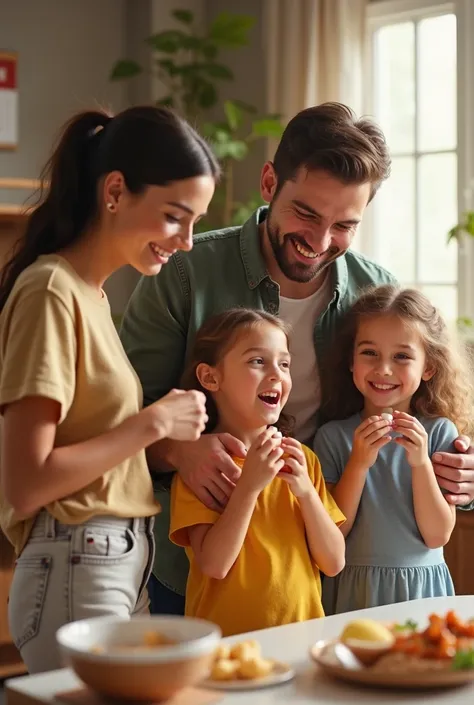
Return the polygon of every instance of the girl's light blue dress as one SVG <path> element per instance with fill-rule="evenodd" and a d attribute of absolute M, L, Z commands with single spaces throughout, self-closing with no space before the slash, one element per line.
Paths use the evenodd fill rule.
<path fill-rule="evenodd" d="M 405 450 L 396 443 L 389 443 L 380 450 L 376 463 L 369 471 L 354 525 L 346 540 L 346 568 L 335 578 L 323 578 L 323 605 L 327 615 L 420 598 L 454 595 L 454 586 L 445 561 L 442 548 L 430 549 L 424 543 L 415 520 L 410 466 L 407 461 Z M 337 484 L 350 457 L 354 432 L 363 420 L 359 413 L 346 420 L 330 422 L 321 427 L 315 436 L 314 449 L 319 458 L 326 483 Z M 436 451 L 454 452 L 453 442 L 459 435 L 455 425 L 445 418 L 430 419 L 418 418 L 428 433 L 430 458 Z"/>

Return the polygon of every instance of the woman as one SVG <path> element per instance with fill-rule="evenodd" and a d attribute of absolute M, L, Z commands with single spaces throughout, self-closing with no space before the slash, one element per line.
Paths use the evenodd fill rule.
<path fill-rule="evenodd" d="M 197 440 L 206 422 L 204 394 L 173 391 L 160 401 L 142 410 L 141 386 L 123 350 L 110 315 L 110 307 L 102 287 L 107 277 L 126 264 L 146 275 L 156 275 L 176 250 L 191 250 L 193 225 L 207 211 L 218 175 L 218 165 L 208 146 L 186 122 L 164 108 L 134 107 L 112 118 L 102 112 L 83 112 L 69 122 L 44 174 L 48 182 L 46 194 L 30 217 L 22 243 L 4 269 L 0 285 L 0 406 L 3 417 L 3 430 L 0 485 L 0 525 L 18 554 L 9 601 L 9 619 L 12 636 L 31 674 L 60 666 L 54 634 L 63 623 L 95 615 L 128 616 L 148 610 L 146 586 L 153 559 L 152 521 L 159 507 L 155 502 L 144 449 L 162 438 Z"/>

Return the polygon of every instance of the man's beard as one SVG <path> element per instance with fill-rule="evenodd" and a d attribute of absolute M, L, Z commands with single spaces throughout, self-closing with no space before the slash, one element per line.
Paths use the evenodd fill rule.
<path fill-rule="evenodd" d="M 272 208 L 270 206 L 265 225 L 269 241 L 276 260 L 281 271 L 289 280 L 301 283 L 307 283 L 313 280 L 321 274 L 336 258 L 342 254 L 338 247 L 332 246 L 324 253 L 325 257 L 321 262 L 317 256 L 314 260 L 314 263 L 308 262 L 308 264 L 297 261 L 290 262 L 286 253 L 287 248 L 294 248 L 290 240 L 295 240 L 301 244 L 306 250 L 312 250 L 302 237 L 297 233 L 286 233 L 282 236 L 278 227 L 272 224 Z"/>

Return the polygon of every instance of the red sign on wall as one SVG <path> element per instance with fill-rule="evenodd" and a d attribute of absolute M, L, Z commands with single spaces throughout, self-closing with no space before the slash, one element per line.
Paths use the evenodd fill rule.
<path fill-rule="evenodd" d="M 0 89 L 16 89 L 17 86 L 16 81 L 16 73 L 17 65 L 16 58 L 10 58 L 9 55 L 0 53 Z"/>
<path fill-rule="evenodd" d="M 17 78 L 17 53 L 0 51 L 0 149 L 13 149 L 17 146 L 18 140 L 18 101 Z"/>

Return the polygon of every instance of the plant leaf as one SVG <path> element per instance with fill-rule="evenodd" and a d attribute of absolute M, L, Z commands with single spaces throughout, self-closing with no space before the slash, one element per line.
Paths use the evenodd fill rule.
<path fill-rule="evenodd" d="M 218 97 L 216 89 L 212 83 L 206 81 L 202 81 L 198 88 L 198 93 L 197 97 L 199 106 L 203 109 L 208 109 L 214 106 L 217 102 Z"/>
<path fill-rule="evenodd" d="M 224 109 L 228 124 L 232 131 L 236 131 L 242 122 L 243 117 L 241 108 L 234 101 L 228 100 L 224 102 Z"/>
<path fill-rule="evenodd" d="M 184 95 L 182 96 L 184 104 L 187 106 L 186 114 L 188 118 L 193 119 L 196 117 L 195 112 L 197 108 L 206 110 L 212 107 L 216 104 L 218 98 L 217 91 L 214 85 L 198 74 L 195 74 L 190 70 L 183 74 L 183 83 L 185 88 Z"/>
<path fill-rule="evenodd" d="M 110 80 L 117 80 L 128 79 L 133 77 L 142 73 L 143 70 L 140 64 L 133 60 L 129 59 L 124 59 L 117 61 L 111 71 Z"/>
<path fill-rule="evenodd" d="M 463 214 L 461 221 L 448 232 L 447 239 L 448 243 L 455 239 L 459 241 L 464 233 L 474 238 L 474 211 L 469 211 Z"/>
<path fill-rule="evenodd" d="M 401 624 L 397 624 L 392 628 L 396 631 L 416 631 L 416 630 L 418 626 L 417 622 L 416 622 L 412 620 L 407 620 L 405 623 Z"/>
<path fill-rule="evenodd" d="M 199 51 L 202 49 L 202 45 L 205 40 L 199 37 L 192 35 L 184 34 L 181 40 L 182 44 L 181 48 L 189 50 L 195 50 Z"/>
<path fill-rule="evenodd" d="M 218 159 L 225 159 L 230 158 L 241 162 L 248 154 L 248 147 L 246 143 L 241 140 L 236 140 L 228 139 L 228 135 L 225 135 L 226 139 L 218 139 L 213 143 L 215 153 Z"/>
<path fill-rule="evenodd" d="M 241 225 L 246 222 L 251 215 L 264 203 L 259 193 L 255 192 L 248 200 L 246 203 L 235 203 L 233 212 L 231 225 Z"/>
<path fill-rule="evenodd" d="M 220 122 L 206 122 L 201 126 L 201 130 L 204 136 L 216 142 L 219 138 L 218 135 L 225 134 L 229 139 L 230 135 L 228 123 Z"/>
<path fill-rule="evenodd" d="M 176 73 L 184 74 L 204 74 L 212 78 L 233 79 L 233 74 L 229 68 L 223 65 L 211 63 L 190 62 L 177 67 Z"/>
<path fill-rule="evenodd" d="M 174 107 L 174 100 L 172 95 L 167 95 L 157 100 L 155 104 L 158 106 L 173 107 Z"/>
<path fill-rule="evenodd" d="M 257 120 L 252 123 L 252 135 L 255 137 L 273 137 L 277 138 L 281 137 L 284 128 L 280 121 L 272 118 L 262 118 L 264 119 Z"/>
<path fill-rule="evenodd" d="M 179 72 L 179 68 L 176 64 L 172 59 L 161 59 L 157 61 L 157 65 L 165 71 L 170 76 L 174 76 Z"/>
<path fill-rule="evenodd" d="M 220 79 L 231 80 L 234 78 L 234 74 L 226 65 L 213 63 L 208 63 L 206 64 L 202 64 L 201 68 L 208 73 L 209 76 Z"/>
<path fill-rule="evenodd" d="M 217 127 L 215 134 L 215 141 L 223 145 L 228 146 L 233 140 L 231 135 L 228 130 Z"/>
<path fill-rule="evenodd" d="M 250 114 L 256 114 L 258 109 L 254 106 L 238 99 L 233 99 L 233 103 L 237 106 L 243 111 Z"/>
<path fill-rule="evenodd" d="M 453 658 L 452 665 L 452 670 L 466 670 L 474 668 L 474 649 L 470 649 L 468 650 L 463 650 L 457 651 Z"/>
<path fill-rule="evenodd" d="M 456 325 L 460 333 L 465 334 L 471 332 L 474 325 L 473 321 L 468 317 L 458 317 L 456 320 Z"/>
<path fill-rule="evenodd" d="M 200 78 L 202 64 L 194 62 L 187 63 L 182 63 L 179 67 L 178 65 L 176 73 L 181 75 L 184 77 L 193 77 Z"/>
<path fill-rule="evenodd" d="M 216 224 L 215 227 L 209 224 L 207 218 L 203 218 L 194 224 L 193 232 L 196 236 L 196 234 L 205 233 L 212 230 L 220 228 L 220 224 Z"/>
<path fill-rule="evenodd" d="M 183 48 L 183 41 L 185 44 L 187 36 L 190 36 L 179 30 L 168 30 L 152 35 L 145 40 L 155 51 L 172 54 L 177 52 L 179 49 Z"/>
<path fill-rule="evenodd" d="M 474 236 L 474 212 L 470 211 L 466 214 L 466 221 L 464 229 L 470 236 Z"/>
<path fill-rule="evenodd" d="M 255 18 L 249 15 L 237 14 L 222 12 L 213 21 L 209 29 L 209 38 L 219 45 L 233 48 L 248 45 L 248 36 L 249 30 L 255 25 Z"/>
<path fill-rule="evenodd" d="M 190 24 L 194 21 L 194 16 L 192 12 L 188 10 L 176 10 L 171 13 L 173 17 L 179 21 L 186 24 Z"/>
<path fill-rule="evenodd" d="M 211 42 L 208 38 L 204 40 L 201 40 L 200 45 L 198 49 L 206 59 L 211 60 L 215 59 L 218 53 L 218 49 L 215 43 Z"/>
<path fill-rule="evenodd" d="M 236 160 L 241 161 L 247 156 L 248 152 L 248 147 L 246 143 L 242 141 L 235 141 L 229 145 L 229 156 Z"/>
<path fill-rule="evenodd" d="M 460 225 L 456 225 L 448 232 L 447 239 L 448 244 L 453 240 L 459 240 L 460 238 L 461 227 Z"/>

